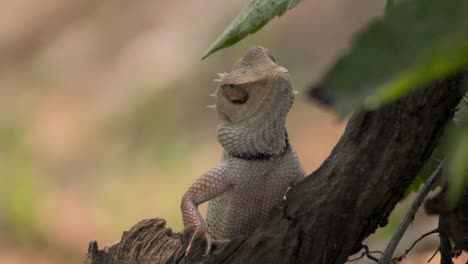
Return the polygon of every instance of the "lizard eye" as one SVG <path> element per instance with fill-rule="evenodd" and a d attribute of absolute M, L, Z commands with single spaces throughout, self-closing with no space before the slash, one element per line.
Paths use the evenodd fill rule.
<path fill-rule="evenodd" d="M 223 95 L 232 103 L 235 104 L 243 104 L 247 101 L 248 97 L 248 93 L 244 89 L 239 86 L 231 84 L 221 86 Z"/>

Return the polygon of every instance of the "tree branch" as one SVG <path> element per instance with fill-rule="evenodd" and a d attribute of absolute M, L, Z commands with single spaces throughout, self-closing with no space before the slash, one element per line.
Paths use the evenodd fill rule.
<path fill-rule="evenodd" d="M 432 188 L 440 177 L 442 173 L 442 169 L 445 163 L 445 160 L 443 160 L 436 169 L 430 177 L 424 184 L 418 192 L 416 197 L 409 209 L 400 223 L 397 229 L 393 235 L 384 252 L 380 259 L 379 264 L 387 264 L 391 261 L 393 254 L 403 235 L 410 224 L 414 219 L 416 213 L 424 201 L 424 200 Z"/>
<path fill-rule="evenodd" d="M 453 250 L 451 242 L 446 230 L 447 228 L 447 224 L 445 223 L 443 218 L 439 217 L 439 225 L 438 229 L 441 231 L 439 231 L 440 243 L 439 250 L 441 254 L 441 264 L 453 264 L 452 258 L 453 256 Z"/>
<path fill-rule="evenodd" d="M 461 197 L 456 206 L 451 206 L 446 204 L 445 194 L 447 190 L 445 186 L 434 198 L 428 200 L 425 205 L 426 209 L 429 214 L 436 214 L 440 215 L 439 222 L 444 227 L 444 234 L 452 240 L 457 249 L 468 251 L 468 187 L 465 191 L 464 195 Z"/>
<path fill-rule="evenodd" d="M 344 134 L 332 152 L 319 169 L 290 190 L 284 203 L 272 210 L 263 224 L 245 241 L 235 240 L 218 248 L 208 257 L 202 257 L 204 245 L 200 241 L 194 245 L 192 254 L 184 258 L 180 237 L 165 229 L 159 220 L 149 220 L 136 226 L 124 234 L 122 241 L 108 248 L 107 252 L 99 249 L 93 243 L 88 253 L 87 264 L 134 263 L 278 263 L 316 263 L 339 264 L 346 262 L 348 256 L 362 249 L 361 242 L 377 228 L 387 223 L 387 218 L 393 209 L 430 155 L 447 122 L 452 118 L 454 109 L 463 94 L 461 90 L 463 75 L 458 75 L 433 84 L 428 88 L 375 111 L 354 114 L 351 118 Z"/>
<path fill-rule="evenodd" d="M 399 263 L 402 259 L 406 257 L 409 252 L 413 249 L 415 245 L 428 236 L 437 233 L 439 233 L 439 229 L 437 228 L 433 230 L 426 233 L 422 235 L 416 240 L 414 241 L 408 249 L 406 249 L 404 254 L 396 258 L 394 258 L 390 261 L 386 262 L 389 263 Z"/>

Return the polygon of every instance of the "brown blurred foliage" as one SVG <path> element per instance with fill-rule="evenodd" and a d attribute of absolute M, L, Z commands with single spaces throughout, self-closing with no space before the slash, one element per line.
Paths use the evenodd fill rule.
<path fill-rule="evenodd" d="M 81 263 L 89 240 L 96 239 L 110 243 L 119 239 L 121 232 L 142 218 L 164 217 L 175 230 L 182 228 L 178 202 L 184 191 L 194 179 L 218 162 L 221 149 L 216 140 L 216 117 L 206 106 L 213 102 L 207 95 L 215 89 L 215 73 L 227 71 L 250 45 L 259 44 L 269 48 L 280 63 L 290 70 L 299 92 L 311 81 L 317 79 L 334 57 L 346 47 L 353 33 L 372 18 L 382 14 L 385 1 L 304 1 L 299 6 L 234 47 L 222 51 L 201 62 L 201 54 L 248 1 L 170 1 L 166 0 L 114 1 L 17 0 L 0 2 L 0 263 Z M 290 137 L 307 172 L 317 167 L 330 151 L 342 132 L 343 126 L 332 113 L 326 112 L 310 104 L 300 93 L 288 121 Z"/>

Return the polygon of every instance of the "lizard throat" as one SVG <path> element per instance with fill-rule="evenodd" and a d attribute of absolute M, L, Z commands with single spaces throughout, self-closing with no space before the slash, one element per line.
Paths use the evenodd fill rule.
<path fill-rule="evenodd" d="M 286 129 L 284 126 L 284 122 L 279 121 L 275 122 L 274 119 L 270 119 L 269 122 L 265 122 L 261 123 L 257 122 L 253 122 L 248 125 L 241 127 L 228 124 L 219 124 L 217 132 L 219 141 L 227 153 L 231 156 L 247 160 L 265 160 L 280 156 L 286 152 L 290 147 Z"/>
<path fill-rule="evenodd" d="M 241 122 L 233 123 L 220 120 L 217 130 L 217 134 L 218 140 L 228 155 L 242 159 L 249 160 L 265 160 L 281 156 L 290 148 L 287 132 L 285 126 L 286 116 L 292 104 L 294 96 L 292 93 L 287 93 L 276 96 L 270 96 L 269 100 L 262 103 L 263 108 L 257 111 L 254 116 Z M 275 105 L 275 107 L 270 109 L 268 105 Z"/>
<path fill-rule="evenodd" d="M 267 160 L 277 157 L 281 156 L 285 153 L 290 149 L 290 145 L 287 132 L 286 132 L 284 136 L 284 146 L 283 150 L 279 154 L 263 153 L 259 152 L 257 153 L 235 153 L 237 152 L 230 153 L 228 150 L 228 154 L 233 157 L 245 160 L 253 161 L 252 160 L 256 161 Z"/>

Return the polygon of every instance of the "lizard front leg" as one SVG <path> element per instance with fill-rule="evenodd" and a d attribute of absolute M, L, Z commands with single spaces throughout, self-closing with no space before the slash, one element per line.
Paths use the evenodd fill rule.
<path fill-rule="evenodd" d="M 213 240 L 212 239 L 206 228 L 205 222 L 198 210 L 198 205 L 209 200 L 213 199 L 227 191 L 233 184 L 232 179 L 227 175 L 225 166 L 218 166 L 209 171 L 196 180 L 184 195 L 181 204 L 181 208 L 184 225 L 184 232 L 194 232 L 186 250 L 186 255 L 190 251 L 195 237 L 199 235 L 204 235 L 207 243 L 206 256 L 210 253 Z"/>

